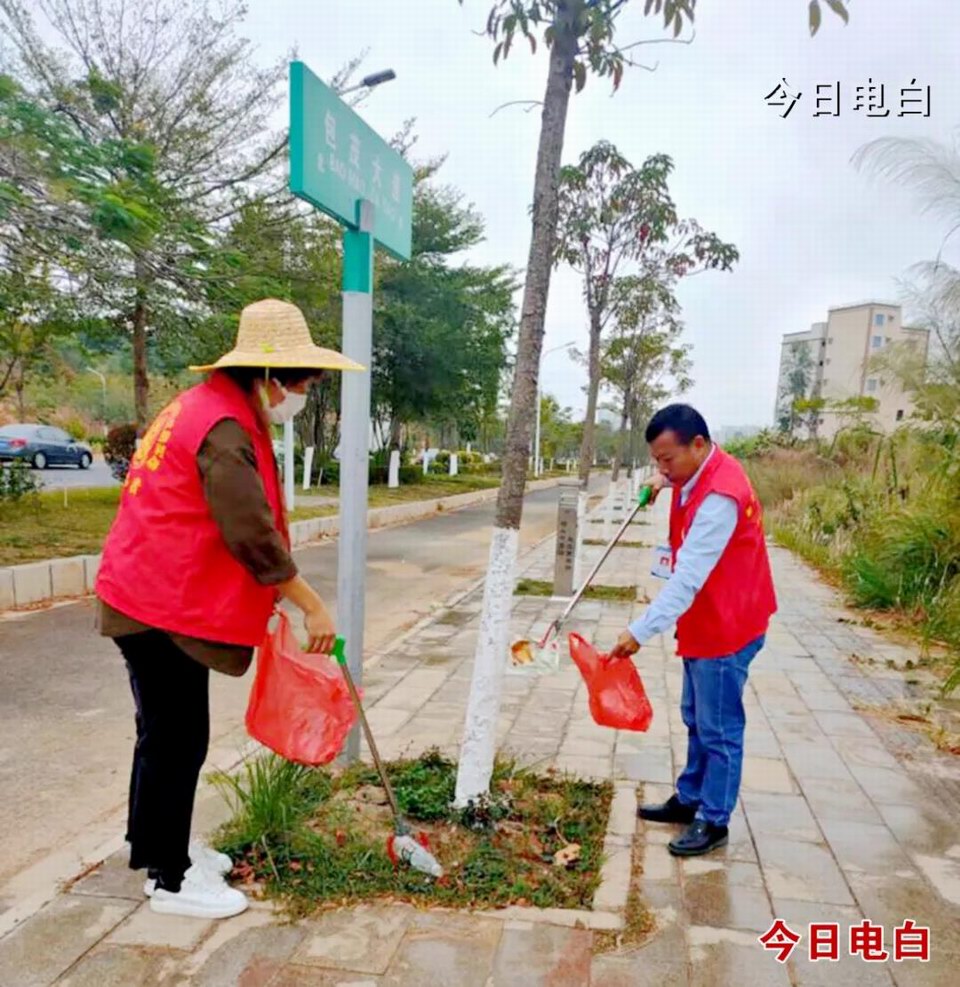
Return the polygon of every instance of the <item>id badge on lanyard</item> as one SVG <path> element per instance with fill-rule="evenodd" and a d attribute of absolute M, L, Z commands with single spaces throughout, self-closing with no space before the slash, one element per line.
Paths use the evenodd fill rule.
<path fill-rule="evenodd" d="M 673 568 L 672 552 L 669 545 L 659 545 L 654 548 L 653 565 L 650 573 L 655 577 L 662 579 L 668 579 L 672 576 Z"/>

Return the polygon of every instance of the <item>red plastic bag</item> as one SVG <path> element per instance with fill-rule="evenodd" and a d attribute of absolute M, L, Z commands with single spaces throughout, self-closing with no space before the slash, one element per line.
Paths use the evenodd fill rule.
<path fill-rule="evenodd" d="M 612 658 L 599 652 L 579 635 L 571 633 L 569 637 L 570 654 L 586 682 L 589 695 L 589 707 L 594 720 L 600 725 L 618 729 L 645 732 L 652 720 L 652 709 L 639 675 L 632 661 L 628 659 Z"/>
<path fill-rule="evenodd" d="M 258 654 L 256 673 L 246 711 L 246 728 L 252 737 L 289 761 L 312 766 L 329 763 L 337 756 L 357 718 L 356 710 L 341 672 L 335 662 L 327 656 L 306 653 L 301 650 L 286 615 L 280 612 L 276 629 L 267 632 Z"/>

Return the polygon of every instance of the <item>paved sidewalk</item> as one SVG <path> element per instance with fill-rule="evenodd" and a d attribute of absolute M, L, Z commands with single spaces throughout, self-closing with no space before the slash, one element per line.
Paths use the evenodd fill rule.
<path fill-rule="evenodd" d="M 781 608 L 748 684 L 747 748 L 741 803 L 732 821 L 730 846 L 705 858 L 680 863 L 666 852 L 673 828 L 639 824 L 636 838 L 644 844 L 642 892 L 657 926 L 644 944 L 612 953 L 596 954 L 593 932 L 560 924 L 378 905 L 353 908 L 290 926 L 261 905 L 233 921 L 208 923 L 153 916 L 119 854 L 0 942 L 0 986 L 146 985 L 376 987 L 590 985 L 597 987 L 863 984 L 944 985 L 956 983 L 960 958 L 960 763 L 907 732 L 857 710 L 910 696 L 925 688 L 922 673 L 896 670 L 915 656 L 854 623 L 831 591 L 786 552 L 772 550 Z M 590 775 L 635 780 L 648 800 L 667 796 L 685 757 L 685 732 L 678 709 L 682 665 L 671 653 L 672 638 L 642 650 L 637 661 L 655 711 L 648 734 L 625 735 L 594 726 L 578 674 L 567 660 L 557 676 L 537 680 L 507 678 L 499 733 L 501 745 L 526 760 Z M 373 665 L 364 678 L 372 725 L 386 755 L 414 753 L 434 745 L 457 752 L 482 598 L 477 589 Z M 808 961 L 808 922 L 838 922 L 843 953 L 852 927 L 866 920 L 884 926 L 884 947 L 892 952 L 894 929 L 908 919 L 930 929 L 932 960 L 870 962 L 847 955 L 837 963 Z M 585 601 L 568 627 L 608 646 L 640 605 Z M 626 585 L 654 595 L 649 548 L 616 548 L 597 582 Z M 541 632 L 559 607 L 551 600 L 526 598 L 514 606 L 514 635 Z M 757 941 L 778 917 L 802 939 L 783 966 Z M 548 579 L 552 570 L 552 540 L 524 560 L 522 575 Z M 654 543 L 665 533 L 666 503 L 659 504 L 652 523 L 631 527 L 629 540 Z M 203 815 L 211 824 L 219 811 L 208 802 Z M 590 547 L 585 566 L 601 551 Z"/>

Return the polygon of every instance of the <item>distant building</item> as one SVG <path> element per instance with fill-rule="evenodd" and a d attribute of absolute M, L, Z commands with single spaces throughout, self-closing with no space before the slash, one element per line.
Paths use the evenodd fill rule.
<path fill-rule="evenodd" d="M 926 361 L 929 347 L 929 330 L 902 326 L 900 306 L 876 302 L 830 308 L 827 321 L 814 323 L 809 330 L 783 335 L 774 422 L 777 426 L 804 435 L 814 433 L 823 438 L 831 439 L 846 421 L 844 414 L 835 410 L 836 404 L 853 398 L 873 398 L 878 408 L 867 419 L 881 431 L 891 431 L 912 412 L 912 403 L 899 381 L 873 367 L 872 360 L 890 345 L 905 344 L 919 350 Z M 799 398 L 822 399 L 825 407 L 816 414 L 793 411 L 794 402 Z"/>

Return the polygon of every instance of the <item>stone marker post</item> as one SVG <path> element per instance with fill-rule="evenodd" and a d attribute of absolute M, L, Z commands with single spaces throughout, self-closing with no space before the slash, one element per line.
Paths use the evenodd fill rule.
<path fill-rule="evenodd" d="M 569 597 L 573 595 L 576 575 L 576 564 L 579 545 L 580 499 L 579 481 L 575 479 L 562 479 L 559 485 L 558 515 L 554 583 L 553 591 L 555 597 Z"/>

